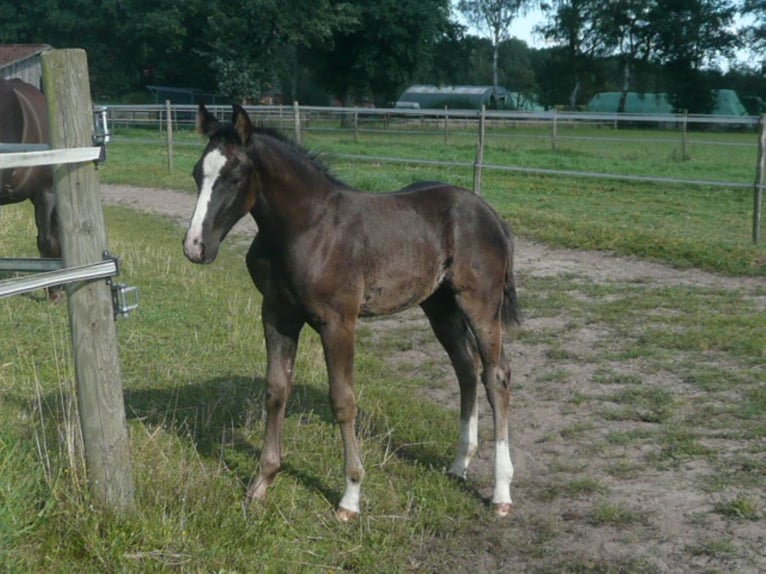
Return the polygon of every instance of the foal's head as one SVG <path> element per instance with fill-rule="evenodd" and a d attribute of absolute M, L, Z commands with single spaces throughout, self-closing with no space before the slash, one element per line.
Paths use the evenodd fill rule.
<path fill-rule="evenodd" d="M 197 115 L 197 130 L 210 139 L 193 170 L 193 176 L 197 186 L 198 194 L 195 209 L 183 242 L 184 252 L 188 259 L 195 263 L 210 263 L 215 259 L 221 242 L 236 223 L 254 207 L 257 198 L 256 181 L 252 160 L 247 152 L 252 145 L 253 127 L 247 114 L 238 104 L 233 107 L 232 123 L 221 123 L 200 103 Z"/>

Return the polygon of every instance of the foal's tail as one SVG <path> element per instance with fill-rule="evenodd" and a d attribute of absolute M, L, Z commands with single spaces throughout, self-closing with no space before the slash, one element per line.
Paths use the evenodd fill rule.
<path fill-rule="evenodd" d="M 522 319 L 521 311 L 517 295 L 514 279 L 513 267 L 514 249 L 514 239 L 509 225 L 502 219 L 502 224 L 506 237 L 508 245 L 508 265 L 505 279 L 504 290 L 504 294 L 502 306 L 502 324 L 506 327 L 512 324 L 519 325 Z"/>

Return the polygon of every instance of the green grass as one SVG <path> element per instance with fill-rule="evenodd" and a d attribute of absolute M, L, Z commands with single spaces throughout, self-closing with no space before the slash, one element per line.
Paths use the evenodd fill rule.
<path fill-rule="evenodd" d="M 560 176 L 534 175 L 486 169 L 483 175 L 482 193 L 522 236 L 561 246 L 610 251 L 665 261 L 680 268 L 696 267 L 736 275 L 766 275 L 766 243 L 752 244 L 752 190 Z M 717 133 L 693 134 L 697 141 L 745 144 L 725 147 L 699 143 L 690 146 L 691 159 L 680 162 L 675 151 L 681 138 L 672 132 L 641 130 L 607 131 L 610 135 L 630 138 L 626 142 L 566 140 L 553 152 L 544 127 L 530 137 L 530 127 L 521 132 L 510 130 L 489 132 L 485 162 L 502 165 L 618 174 L 729 181 L 751 184 L 755 173 L 755 136 L 751 133 Z M 407 135 L 395 131 L 362 135 L 357 142 L 346 131 L 307 131 L 304 143 L 311 150 L 321 153 L 339 177 L 357 188 L 373 191 L 389 191 L 422 179 L 437 179 L 472 188 L 472 169 L 342 159 L 341 154 L 473 162 L 475 154 L 475 133 L 457 131 L 446 146 L 439 132 L 423 135 Z M 167 151 L 157 131 L 121 128 L 109 148 L 109 159 L 101 171 L 102 182 L 194 190 L 189 174 L 203 147 L 200 138 L 187 131 L 177 131 L 173 173 L 167 170 Z M 603 128 L 568 128 L 564 134 L 593 137 L 606 134 Z M 648 144 L 639 138 L 661 138 L 661 142 Z"/>
<path fill-rule="evenodd" d="M 315 334 L 304 334 L 296 368 L 296 382 L 284 430 L 285 466 L 265 506 L 243 510 L 244 487 L 255 470 L 263 432 L 260 416 L 264 357 L 258 297 L 243 266 L 241 247 L 226 246 L 213 267 L 197 267 L 185 262 L 179 248 L 179 228 L 164 220 L 116 208 L 106 210 L 111 249 L 122 255 L 122 280 L 141 287 L 141 311 L 117 323 L 137 494 L 137 513 L 113 517 L 93 510 L 78 473 L 82 463 L 64 438 L 72 429 L 72 374 L 68 365 L 66 306 L 51 306 L 36 295 L 0 300 L 0 326 L 15 333 L 4 349 L 0 390 L 0 506 L 0 559 L 5 571 L 127 571 L 154 572 L 177 566 L 190 571 L 251 571 L 255 563 L 264 571 L 285 572 L 331 569 L 402 571 L 414 540 L 440 532 L 461 530 L 484 511 L 477 499 L 436 469 L 446 466 L 455 430 L 454 414 L 430 406 L 428 418 L 421 417 L 421 402 L 413 393 L 415 382 L 401 382 L 372 356 L 360 353 L 357 362 L 361 446 L 368 471 L 363 519 L 351 526 L 338 524 L 332 515 L 342 490 L 342 447 L 329 410 L 321 349 Z M 30 251 L 30 209 L 1 210 L 5 248 L 19 255 Z"/>
<path fill-rule="evenodd" d="M 541 503 L 498 525 L 477 494 L 492 478 L 474 475 L 465 487 L 444 477 L 457 436 L 456 413 L 421 396 L 434 374 L 424 367 L 385 365 L 381 357 L 420 348 L 433 339 L 423 329 L 374 335 L 361 328 L 356 360 L 358 427 L 367 474 L 361 520 L 348 526 L 336 523 L 332 511 L 342 493 L 342 446 L 329 409 L 321 345 L 309 329 L 303 335 L 284 433 L 285 466 L 263 507 L 243 508 L 245 486 L 255 470 L 263 433 L 264 355 L 258 296 L 246 274 L 241 243 L 225 243 L 214 266 L 193 266 L 183 258 L 177 224 L 115 206 L 106 210 L 110 250 L 121 256 L 122 281 L 141 288 L 140 310 L 117 323 L 138 510 L 120 517 L 98 511 L 89 501 L 78 444 L 66 305 L 50 305 L 37 294 L 0 300 L 0 332 L 5 333 L 0 361 L 0 569 L 9 572 L 196 572 L 447 571 L 485 547 L 512 561 L 519 557 L 538 572 L 644 572 L 657 570 L 650 555 L 606 559 L 585 543 L 569 553 L 565 542 L 587 539 L 588 529 L 614 529 L 630 545 L 652 536 L 652 516 L 619 495 L 640 480 L 669 485 L 687 468 L 706 468 L 686 487 L 711 499 L 705 514 L 737 525 L 763 522 L 763 441 L 766 398 L 763 388 L 764 329 L 762 300 L 766 289 L 751 288 L 747 297 L 726 289 L 596 281 L 574 274 L 534 277 L 519 268 L 522 302 L 528 321 L 553 321 L 546 328 L 516 330 L 516 344 L 529 353 L 539 350 L 545 361 L 514 394 L 514 413 L 547 408 L 554 418 L 539 417 L 516 431 L 533 434 L 528 461 L 544 457 L 545 469 L 520 465 L 517 487 L 525 504 Z M 485 174 L 486 194 L 522 235 L 564 245 L 607 249 L 735 274 L 763 275 L 764 250 L 749 243 L 746 193 L 666 190 L 656 186 L 592 183 L 550 178 Z M 186 133 L 193 146 L 177 146 L 176 171 L 167 173 L 163 147 L 115 142 L 100 173 L 101 181 L 192 190 L 189 173 L 200 149 L 200 141 Z M 414 179 L 439 177 L 470 185 L 470 172 L 337 161 L 336 170 L 347 181 L 371 190 L 393 189 Z M 0 240 L 4 253 L 35 257 L 31 205 L 0 209 Z M 678 548 L 681 560 L 727 560 L 735 556 L 754 557 L 727 538 L 709 538 Z M 572 345 L 588 327 L 599 335 L 586 351 L 574 351 Z M 597 152 L 581 152 L 580 161 L 592 161 Z"/>

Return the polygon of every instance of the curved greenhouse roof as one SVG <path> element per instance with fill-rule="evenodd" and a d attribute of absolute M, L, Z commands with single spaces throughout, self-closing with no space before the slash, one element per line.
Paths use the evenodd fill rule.
<path fill-rule="evenodd" d="M 502 87 L 497 87 L 497 96 L 493 97 L 494 90 L 492 86 L 446 86 L 424 85 L 413 85 L 403 92 L 396 103 L 396 107 L 403 108 L 419 108 L 438 109 L 446 107 L 453 109 L 480 109 L 482 105 L 491 108 L 503 109 L 512 106 L 512 94 Z"/>

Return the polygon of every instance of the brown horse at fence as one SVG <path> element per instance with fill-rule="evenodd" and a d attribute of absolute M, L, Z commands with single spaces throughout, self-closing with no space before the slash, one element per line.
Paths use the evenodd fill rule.
<path fill-rule="evenodd" d="M 193 171 L 198 191 L 196 206 L 183 241 L 184 254 L 193 263 L 210 263 L 215 259 L 221 242 L 237 221 L 249 213 L 259 227 L 246 258 L 251 277 L 263 296 L 261 311 L 267 349 L 266 427 L 259 472 L 248 489 L 250 499 L 263 500 L 281 465 L 281 437 L 286 402 L 291 391 L 298 340 L 306 323 L 320 334 L 329 378 L 330 403 L 344 442 L 346 486 L 336 512 L 341 521 L 355 518 L 360 510 L 360 488 L 364 472 L 354 427 L 356 406 L 353 388 L 354 335 L 357 318 L 391 314 L 419 304 L 455 368 L 461 392 L 459 445 L 450 472 L 463 478 L 478 443 L 477 385 L 482 381 L 493 412 L 495 449 L 493 499 L 496 515 L 505 516 L 511 511 L 510 485 L 513 472 L 508 435 L 510 368 L 502 346 L 504 328 L 519 317 L 513 274 L 513 242 L 509 227 L 484 201 L 468 190 L 437 182 L 420 182 L 386 195 L 356 191 L 333 177 L 315 157 L 273 131 L 254 127 L 244 109 L 234 105 L 232 123 L 222 123 L 200 105 L 196 127 L 209 140 Z"/>
<path fill-rule="evenodd" d="M 0 206 L 29 200 L 33 203 L 37 230 L 37 245 L 41 258 L 57 258 L 61 257 L 56 209 L 56 199 L 53 185 L 52 168 L 47 166 L 0 169 Z M 49 144 L 47 104 L 44 95 L 35 87 L 18 79 L 0 80 L 0 143 L 23 144 Z M 61 291 L 58 287 L 48 291 L 52 298 L 57 298 Z"/>

